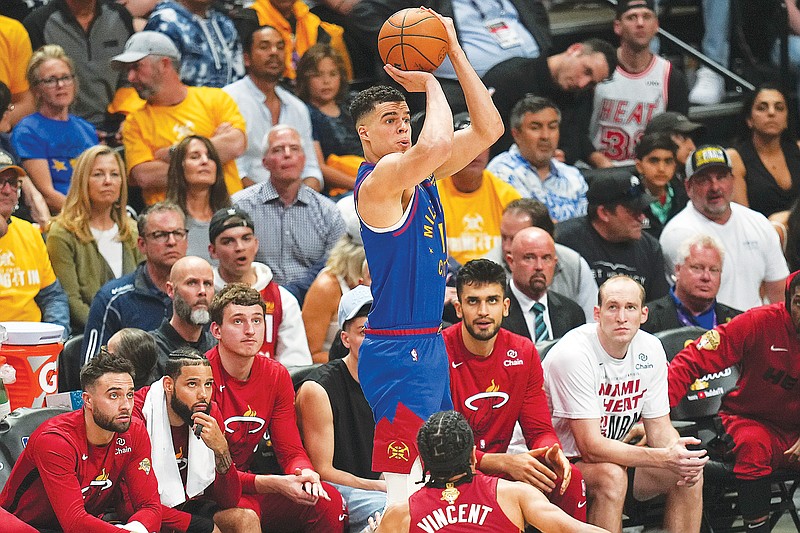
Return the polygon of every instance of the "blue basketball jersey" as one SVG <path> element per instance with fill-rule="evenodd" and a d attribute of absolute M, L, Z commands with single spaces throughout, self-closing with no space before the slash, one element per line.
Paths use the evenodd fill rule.
<path fill-rule="evenodd" d="M 441 324 L 447 269 L 446 237 L 444 216 L 435 180 L 430 176 L 421 183 L 415 186 L 414 193 L 401 219 L 392 227 L 381 229 L 371 228 L 361 220 L 361 232 L 372 282 L 373 305 L 368 317 L 370 329 L 404 329 L 437 327 Z M 358 188 L 374 168 L 375 164 L 364 162 L 359 168 L 353 195 L 358 206 Z"/>

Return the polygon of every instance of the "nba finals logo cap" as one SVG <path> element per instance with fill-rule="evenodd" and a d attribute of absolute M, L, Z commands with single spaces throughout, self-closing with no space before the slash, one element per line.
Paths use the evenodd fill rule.
<path fill-rule="evenodd" d="M 732 166 L 731 161 L 726 151 L 722 146 L 716 145 L 704 145 L 692 152 L 686 162 L 686 180 L 690 179 L 698 173 L 708 168 L 715 167 L 721 167 L 732 171 Z"/>

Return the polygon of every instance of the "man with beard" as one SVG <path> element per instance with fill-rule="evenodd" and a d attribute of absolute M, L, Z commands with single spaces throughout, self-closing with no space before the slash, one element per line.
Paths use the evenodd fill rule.
<path fill-rule="evenodd" d="M 536 343 L 559 338 L 572 329 L 586 323 L 584 312 L 579 305 L 565 296 L 548 289 L 552 281 L 558 260 L 553 239 L 547 231 L 537 227 L 528 227 L 518 232 L 513 238 L 510 251 L 505 258 L 511 272 L 511 279 L 507 285 L 506 296 L 510 302 L 510 307 L 502 321 L 502 326 L 510 331 L 528 338 Z"/>
<path fill-rule="evenodd" d="M 159 531 L 162 517 L 156 476 L 152 469 L 150 440 L 143 422 L 131 418 L 134 393 L 132 364 L 122 357 L 104 351 L 82 368 L 80 376 L 84 405 L 82 409 L 59 415 L 44 422 L 30 437 L 26 447 L 16 463 L 0 495 L 0 506 L 24 522 L 40 530 L 57 530 L 66 533 L 117 533 L 122 529 L 138 533 Z M 104 521 L 100 516 L 122 502 L 120 487 L 123 483 L 128 487 L 131 512 L 127 523 L 117 526 Z"/>
<path fill-rule="evenodd" d="M 560 444 L 552 425 L 543 388 L 543 375 L 538 353 L 530 340 L 501 328 L 501 323 L 509 308 L 509 299 L 504 297 L 505 272 L 500 265 L 485 259 L 469 261 L 459 270 L 456 280 L 458 299 L 455 305 L 457 314 L 463 321 L 443 331 L 450 367 L 451 392 L 454 408 L 467 418 L 473 430 L 477 456 L 477 468 L 483 473 L 502 476 L 531 484 L 547 496 L 549 500 L 577 519 L 586 520 L 585 494 L 581 473 L 572 467 L 560 448 Z M 529 452 L 511 455 L 507 451 L 516 422 L 521 425 Z"/>
<path fill-rule="evenodd" d="M 151 438 L 153 454 L 153 470 L 159 481 L 163 517 L 161 528 L 184 533 L 211 533 L 215 531 L 214 517 L 218 513 L 225 513 L 231 526 L 221 531 L 241 533 L 257 530 L 259 526 L 255 515 L 242 509 L 233 509 L 241 497 L 241 484 L 223 432 L 224 422 L 218 407 L 212 400 L 214 381 L 209 361 L 193 348 L 183 348 L 169 354 L 166 364 L 166 375 L 151 386 L 138 390 L 134 398 L 134 416 L 143 420 Z"/>
<path fill-rule="evenodd" d="M 190 87 L 181 82 L 179 75 L 181 56 L 174 44 L 165 34 L 149 31 L 134 33 L 127 41 L 124 52 L 112 58 L 111 65 L 127 72 L 127 79 L 146 102 L 144 106 L 128 115 L 122 128 L 126 162 L 129 169 L 130 183 L 141 188 L 147 205 L 164 199 L 167 182 L 167 172 L 172 154 L 171 148 L 186 136 L 193 134 L 208 137 L 216 149 L 222 162 L 226 186 L 230 195 L 243 187 L 234 160 L 244 152 L 246 145 L 245 123 L 235 102 L 221 89 L 213 87 Z"/>
<path fill-rule="evenodd" d="M 285 67 L 286 43 L 277 29 L 271 26 L 260 26 L 243 37 L 244 63 L 248 73 L 245 77 L 223 88 L 235 101 L 245 119 L 248 140 L 246 150 L 235 162 L 245 185 L 269 181 L 270 173 L 262 164 L 265 137 L 272 127 L 280 123 L 294 127 L 300 135 L 303 152 L 310 155 L 306 160 L 301 174 L 305 184 L 317 191 L 322 189 L 323 177 L 314 151 L 310 113 L 306 104 L 290 92 L 279 85 Z"/>
<path fill-rule="evenodd" d="M 510 126 L 514 144 L 506 151 L 493 158 L 487 168 L 505 182 L 510 184 L 524 197 L 537 199 L 546 205 L 552 219 L 557 222 L 586 214 L 588 185 L 578 168 L 564 163 L 555 156 L 559 145 L 562 115 L 560 109 L 550 100 L 541 96 L 527 95 L 512 108 L 510 119 Z"/>
<path fill-rule="evenodd" d="M 732 201 L 734 182 L 730 157 L 722 146 L 705 145 L 692 152 L 686 163 L 686 178 L 685 185 L 690 203 L 666 224 L 660 238 L 665 260 L 666 275 L 671 276 L 678 257 L 678 248 L 687 238 L 700 234 L 711 235 L 721 242 L 726 253 L 718 296 L 719 301 L 731 307 L 745 311 L 760 305 L 765 301 L 776 303 L 783 299 L 784 281 L 789 273 L 777 234 L 771 224 L 762 214 Z"/>
<path fill-rule="evenodd" d="M 158 358 L 149 383 L 153 382 L 164 376 L 169 355 L 182 348 L 190 347 L 203 354 L 215 345 L 216 341 L 206 326 L 210 321 L 208 307 L 214 295 L 214 276 L 212 267 L 206 260 L 193 256 L 188 256 L 178 260 L 173 266 L 166 287 L 167 295 L 172 299 L 173 307 L 172 317 L 163 321 L 159 328 L 148 332 L 156 342 Z"/>

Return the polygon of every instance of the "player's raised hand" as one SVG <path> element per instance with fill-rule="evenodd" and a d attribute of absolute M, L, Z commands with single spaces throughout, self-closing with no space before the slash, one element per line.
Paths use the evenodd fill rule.
<path fill-rule="evenodd" d="M 421 5 L 420 9 L 428 12 L 434 15 L 444 26 L 446 30 L 448 38 L 448 50 L 452 50 L 455 46 L 460 48 L 454 23 L 452 18 L 443 16 L 432 9 Z"/>
<path fill-rule="evenodd" d="M 432 73 L 421 71 L 404 71 L 386 63 L 384 70 L 405 89 L 410 92 L 425 92 L 428 83 L 438 83 Z"/>

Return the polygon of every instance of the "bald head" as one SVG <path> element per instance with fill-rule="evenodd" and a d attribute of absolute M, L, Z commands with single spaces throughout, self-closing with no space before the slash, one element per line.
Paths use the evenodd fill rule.
<path fill-rule="evenodd" d="M 176 261 L 171 270 L 169 279 L 166 286 L 168 296 L 172 298 L 174 311 L 171 323 L 177 330 L 181 324 L 187 327 L 199 327 L 207 323 L 210 319 L 208 311 L 208 307 L 214 295 L 214 275 L 212 266 L 204 259 L 193 256 L 187 256 Z"/>
<path fill-rule="evenodd" d="M 517 232 L 512 241 L 510 250 L 506 257 L 514 284 L 520 291 L 531 299 L 538 300 L 544 295 L 553 278 L 557 261 L 554 240 L 548 232 L 538 227 L 528 227 Z"/>
<path fill-rule="evenodd" d="M 205 259 L 194 256 L 186 256 L 175 262 L 170 272 L 169 282 L 173 284 L 179 283 L 186 278 L 194 275 L 199 276 L 204 276 L 209 275 L 213 282 L 213 267 Z"/>

